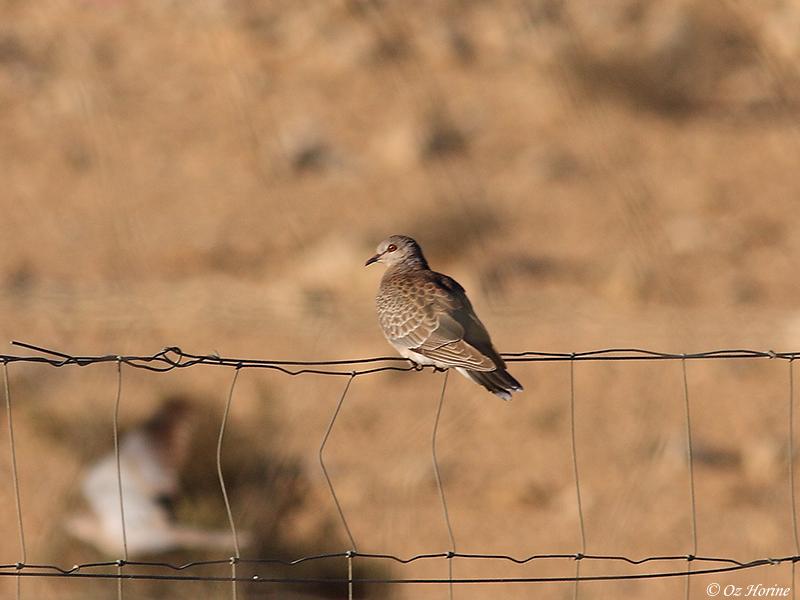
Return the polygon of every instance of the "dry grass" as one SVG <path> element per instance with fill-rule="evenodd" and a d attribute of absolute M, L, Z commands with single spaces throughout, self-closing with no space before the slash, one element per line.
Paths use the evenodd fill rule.
<path fill-rule="evenodd" d="M 797 279 L 798 231 L 798 7 L 785 3 L 616 0 L 599 11 L 593 2 L 433 2 L 411 8 L 403 2 L 123 2 L 109 1 L 28 3 L 10 0 L 0 7 L 0 152 L 4 229 L 0 241 L 0 339 L 19 338 L 77 352 L 149 352 L 170 344 L 201 352 L 268 357 L 355 357 L 389 352 L 374 322 L 372 298 L 380 273 L 360 266 L 388 232 L 418 236 L 434 267 L 461 280 L 501 349 L 579 350 L 627 344 L 681 352 L 724 347 L 793 348 L 800 346 Z M 566 365 L 513 366 L 527 391 L 507 405 L 456 377 L 450 388 L 440 438 L 442 468 L 460 550 L 517 553 L 575 550 L 578 541 L 569 452 Z M 686 553 L 690 544 L 679 364 L 578 365 L 578 432 L 590 551 L 633 554 Z M 786 463 L 786 372 L 783 363 L 694 363 L 689 368 L 698 450 L 698 507 L 700 551 L 746 558 L 792 552 Z M 225 456 L 237 518 L 259 534 L 259 552 L 297 553 L 344 546 L 315 454 L 343 381 L 245 372 L 238 388 Z M 328 449 L 332 474 L 362 550 L 408 554 L 447 546 L 428 451 L 439 380 L 430 374 L 378 375 L 356 381 Z M 95 556 L 68 538 L 58 523 L 78 504 L 76 479 L 86 459 L 110 448 L 114 369 L 11 368 L 30 560 L 68 564 Z M 147 417 L 165 395 L 182 393 L 207 410 L 181 513 L 187 520 L 225 526 L 209 454 L 228 383 L 228 373 L 200 369 L 168 375 L 125 373 L 122 420 L 127 427 Z M 675 597 L 684 584 L 678 581 L 585 585 L 586 598 Z M 25 580 L 25 597 L 114 596 L 114 585 Z M 573 565 L 485 566 L 456 563 L 456 575 L 569 574 Z M 131 585 L 144 597 L 213 597 L 222 587 Z M 459 588 L 458 598 L 530 597 L 530 587 Z M 723 578 L 732 582 L 788 581 L 787 567 Z M 14 519 L 1 523 L 3 563 L 16 561 Z M 392 571 L 401 576 L 442 576 L 446 566 L 432 563 Z M 442 589 L 398 588 L 395 597 L 441 597 Z M 562 598 L 571 591 L 566 586 L 541 586 L 536 596 Z M 12 515 L 11 487 L 1 486 L 0 500 Z"/>

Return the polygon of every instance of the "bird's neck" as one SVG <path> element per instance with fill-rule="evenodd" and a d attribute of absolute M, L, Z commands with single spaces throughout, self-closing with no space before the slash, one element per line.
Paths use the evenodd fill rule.
<path fill-rule="evenodd" d="M 427 261 L 423 256 L 406 257 L 403 261 L 391 266 L 387 269 L 387 273 L 392 272 L 392 273 L 424 270 L 428 270 L 429 268 Z"/>

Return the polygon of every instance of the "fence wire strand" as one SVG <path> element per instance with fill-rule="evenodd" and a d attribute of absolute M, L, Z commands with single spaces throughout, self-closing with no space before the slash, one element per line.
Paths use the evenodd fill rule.
<path fill-rule="evenodd" d="M 27 558 L 22 512 L 20 488 L 15 438 L 14 433 L 12 414 L 12 401 L 11 396 L 7 362 L 3 360 L 4 390 L 9 444 L 11 464 L 11 473 L 14 492 L 20 551 L 20 560 L 18 565 L 25 565 Z M 18 576 L 16 579 L 16 596 L 17 600 L 21 597 L 21 580 Z"/>
<path fill-rule="evenodd" d="M 234 375 L 231 381 L 227 397 L 219 432 L 216 454 L 216 468 L 228 521 L 230 526 L 232 542 L 234 551 L 234 556 L 229 559 L 231 567 L 232 596 L 233 600 L 237 599 L 237 591 L 236 580 L 237 582 L 236 569 L 237 563 L 241 557 L 238 535 L 224 478 L 222 466 L 222 451 L 224 436 L 227 424 L 235 388 L 239 377 L 240 370 L 237 366 L 234 371 Z"/>
<path fill-rule="evenodd" d="M 306 375 L 323 375 L 353 377 L 388 371 L 419 371 L 434 368 L 418 366 L 407 359 L 396 356 L 387 356 L 325 361 L 297 361 L 223 357 L 217 354 L 192 354 L 174 346 L 166 347 L 156 353 L 148 355 L 72 355 L 20 341 L 11 341 L 13 345 L 40 353 L 24 356 L 1 354 L 0 360 L 9 364 L 18 362 L 47 364 L 56 367 L 75 365 L 83 367 L 99 363 L 120 361 L 130 367 L 157 372 L 162 372 L 202 365 L 276 370 L 291 376 Z M 694 360 L 773 359 L 792 360 L 800 358 L 800 352 L 776 352 L 772 350 L 722 349 L 693 353 L 669 353 L 637 348 L 606 348 L 581 352 L 553 352 L 529 351 L 500 353 L 506 362 L 620 361 L 661 360 Z M 351 367 L 376 363 L 380 366 L 359 369 Z"/>
<path fill-rule="evenodd" d="M 347 581 L 348 595 L 348 600 L 353 600 L 354 591 L 353 574 L 353 557 L 356 550 L 356 544 L 353 536 L 336 493 L 324 461 L 324 450 L 334 426 L 355 375 L 352 375 L 348 381 L 340 397 L 334 412 L 329 423 L 319 449 L 318 456 L 320 465 L 335 506 L 346 533 L 351 544 L 351 550 L 346 552 L 348 577 Z"/>
<path fill-rule="evenodd" d="M 698 551 L 696 500 L 694 470 L 694 461 L 689 390 L 686 363 L 686 359 L 681 360 L 683 395 L 685 416 L 686 452 L 690 507 L 690 531 L 692 547 L 692 552 L 687 557 L 687 576 L 685 582 L 685 596 L 686 600 L 690 599 L 691 573 L 691 564 Z"/>
<path fill-rule="evenodd" d="M 354 553 L 357 549 L 356 543 L 333 485 L 324 461 L 324 450 L 333 429 L 335 423 L 351 385 L 356 375 L 352 373 L 339 399 L 336 407 L 322 440 L 319 450 L 318 455 L 320 466 L 332 497 L 336 509 L 350 543 L 351 549 Z"/>
<path fill-rule="evenodd" d="M 116 566 L 119 561 L 84 563 L 65 570 L 56 565 L 42 564 L 25 565 L 18 570 L 16 564 L 0 565 L 0 576 L 59 577 L 140 580 L 232 582 L 231 576 L 186 575 L 126 572 L 122 574 L 85 572 L 87 569 Z M 685 567 L 669 571 L 658 571 L 643 573 L 621 573 L 572 577 L 504 577 L 458 578 L 452 579 L 453 584 L 547 583 L 585 581 L 616 581 L 658 579 L 687 576 Z M 741 562 L 729 557 L 695 557 L 694 562 L 708 561 L 727 565 L 691 571 L 693 576 L 733 572 L 767 566 L 773 566 L 800 561 L 800 555 L 785 556 L 762 558 Z M 256 575 L 251 577 L 236 576 L 236 582 L 291 584 L 348 584 L 349 578 L 337 578 L 265 577 Z M 506 555 L 488 555 L 453 553 L 452 558 L 496 560 L 509 560 L 517 564 L 547 559 L 575 560 L 576 554 L 540 554 L 521 559 Z M 429 584 L 450 585 L 451 580 L 447 578 L 353 578 L 353 584 Z M 580 560 L 617 561 L 638 565 L 654 561 L 686 561 L 686 555 L 654 556 L 638 559 L 622 556 L 598 555 L 583 555 Z M 230 564 L 230 558 L 211 561 L 200 561 L 179 565 L 158 562 L 132 561 L 125 565 L 180 571 L 200 566 Z M 402 564 L 409 564 L 418 560 L 448 558 L 451 553 L 434 553 L 416 556 L 408 559 L 388 554 L 368 554 L 352 552 L 352 557 L 369 558 L 395 561 Z M 294 561 L 285 561 L 278 559 L 240 559 L 239 564 L 253 564 L 276 563 L 292 565 L 335 557 L 346 558 L 348 552 L 303 557 Z"/>
<path fill-rule="evenodd" d="M 237 583 L 310 584 L 347 584 L 350 599 L 355 584 L 447 584 L 451 597 L 454 585 L 559 582 L 573 582 L 576 598 L 579 582 L 686 577 L 722 573 L 790 563 L 794 589 L 795 564 L 800 558 L 794 467 L 794 387 L 793 364 L 800 352 L 781 352 L 744 349 L 724 349 L 694 353 L 667 353 L 637 348 L 609 348 L 584 352 L 551 352 L 529 351 L 501 354 L 507 362 L 570 362 L 569 396 L 572 457 L 581 545 L 578 553 L 540 553 L 520 557 L 507 554 L 462 553 L 457 551 L 436 457 L 436 439 L 447 383 L 447 371 L 444 376 L 432 437 L 432 457 L 451 547 L 447 552 L 423 553 L 408 557 L 385 553 L 359 553 L 325 465 L 324 450 L 355 377 L 387 371 L 421 371 L 427 369 L 398 357 L 379 357 L 324 361 L 296 361 L 222 357 L 215 354 L 192 354 L 170 346 L 150 355 L 75 355 L 23 342 L 12 342 L 15 346 L 32 351 L 30 355 L 0 355 L 2 363 L 21 556 L 21 562 L 0 565 L 0 576 L 16 576 L 18 586 L 22 577 L 60 577 L 117 580 L 119 596 L 123 580 L 230 582 L 235 599 Z M 584 517 L 581 503 L 576 434 L 575 363 L 579 361 L 639 361 L 643 360 L 680 360 L 682 367 L 691 507 L 692 555 L 655 555 L 638 558 L 621 555 L 587 554 Z M 83 367 L 110 362 L 117 363 L 117 381 L 114 418 L 115 448 L 125 559 L 80 563 L 67 568 L 54 564 L 27 564 L 16 455 L 13 433 L 8 365 L 12 363 L 39 364 L 57 368 L 71 366 Z M 160 561 L 132 561 L 128 559 L 124 523 L 118 432 L 123 366 L 159 373 L 202 365 L 235 368 L 217 441 L 217 468 L 233 539 L 235 556 L 176 564 Z M 688 360 L 731 360 L 735 359 L 787 360 L 789 367 L 789 471 L 794 551 L 792 556 L 764 557 L 747 560 L 722 556 L 698 556 L 688 377 L 685 369 Z M 274 370 L 290 376 L 309 375 L 344 376 L 348 378 L 320 446 L 319 457 L 321 467 L 351 547 L 348 551 L 303 556 L 296 558 L 244 558 L 240 555 L 238 539 L 221 467 L 222 444 L 234 392 L 240 371 L 247 368 Z M 468 561 L 496 561 L 523 565 L 539 561 L 558 560 L 576 560 L 576 575 L 553 577 L 505 577 L 453 578 L 452 563 L 456 558 Z M 447 559 L 449 567 L 448 578 L 355 578 L 352 565 L 356 558 L 406 565 L 420 561 Z M 347 578 L 243 576 L 237 574 L 236 565 L 246 564 L 252 567 L 274 565 L 292 566 L 312 562 L 339 559 L 347 560 Z M 580 564 L 585 561 L 639 565 L 676 562 L 686 563 L 682 568 L 656 569 L 641 573 L 608 573 L 587 576 L 580 573 Z M 186 573 L 192 569 L 224 567 L 231 566 L 230 575 Z"/>
<path fill-rule="evenodd" d="M 113 437 L 117 484 L 118 492 L 123 556 L 122 560 L 117 561 L 117 573 L 120 577 L 117 580 L 117 596 L 118 600 L 122 600 L 123 596 L 122 576 L 122 568 L 124 564 L 128 559 L 127 533 L 126 528 L 123 493 L 119 439 L 119 415 L 121 399 L 122 383 L 122 361 L 117 356 L 116 380 L 117 384 L 115 397 L 113 419 Z"/>
<path fill-rule="evenodd" d="M 796 555 L 800 555 L 800 536 L 798 533 L 798 521 L 796 495 L 796 485 L 794 465 L 795 444 L 794 425 L 794 386 L 793 359 L 788 362 L 788 372 L 789 376 L 788 381 L 789 390 L 788 397 L 788 460 L 790 491 L 792 532 L 795 552 Z M 791 572 L 791 577 L 792 599 L 796 598 L 795 586 L 796 578 L 796 561 L 792 561 Z"/>
<path fill-rule="evenodd" d="M 572 462 L 576 496 L 576 507 L 579 525 L 580 543 L 580 553 L 574 555 L 576 563 L 575 568 L 575 574 L 573 592 L 573 600 L 578 600 L 579 594 L 580 571 L 581 561 L 585 556 L 587 547 L 586 542 L 585 524 L 581 496 L 581 491 L 579 475 L 577 447 L 576 425 L 574 359 L 569 362 L 570 372 L 569 402 L 570 410 L 570 423 L 571 445 Z"/>
<path fill-rule="evenodd" d="M 442 508 L 443 515 L 449 539 L 449 551 L 447 552 L 448 568 L 448 578 L 452 583 L 453 577 L 453 569 L 452 564 L 453 556 L 456 551 L 456 545 L 451 522 L 440 471 L 437 454 L 437 441 L 439 425 L 448 381 L 449 370 L 445 370 L 442 386 L 434 422 L 431 439 L 432 460 L 436 484 Z M 453 600 L 453 587 L 451 582 L 448 592 L 450 600 Z"/>

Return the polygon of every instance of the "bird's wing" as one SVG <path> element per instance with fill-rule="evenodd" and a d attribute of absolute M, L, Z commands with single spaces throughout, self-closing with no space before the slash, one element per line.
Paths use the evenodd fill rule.
<path fill-rule="evenodd" d="M 382 321 L 387 338 L 393 345 L 414 351 L 447 366 L 486 371 L 494 370 L 498 366 L 496 362 L 499 358 L 493 349 L 486 330 L 477 318 L 462 287 L 454 280 L 446 276 L 431 272 L 429 277 L 416 283 L 392 311 L 385 311 Z"/>

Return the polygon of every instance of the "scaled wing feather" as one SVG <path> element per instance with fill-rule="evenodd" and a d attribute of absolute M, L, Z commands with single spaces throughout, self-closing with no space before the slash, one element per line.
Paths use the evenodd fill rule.
<path fill-rule="evenodd" d="M 494 370 L 497 366 L 494 359 L 487 333 L 475 315 L 462 287 L 448 277 L 436 274 L 436 278 L 426 282 L 423 288 L 423 302 L 417 303 L 410 297 L 402 310 L 386 311 L 382 317 L 382 323 L 388 339 L 396 346 L 406 348 L 446 365 L 484 371 Z M 485 344 L 492 354 L 488 354 L 480 349 Z"/>

